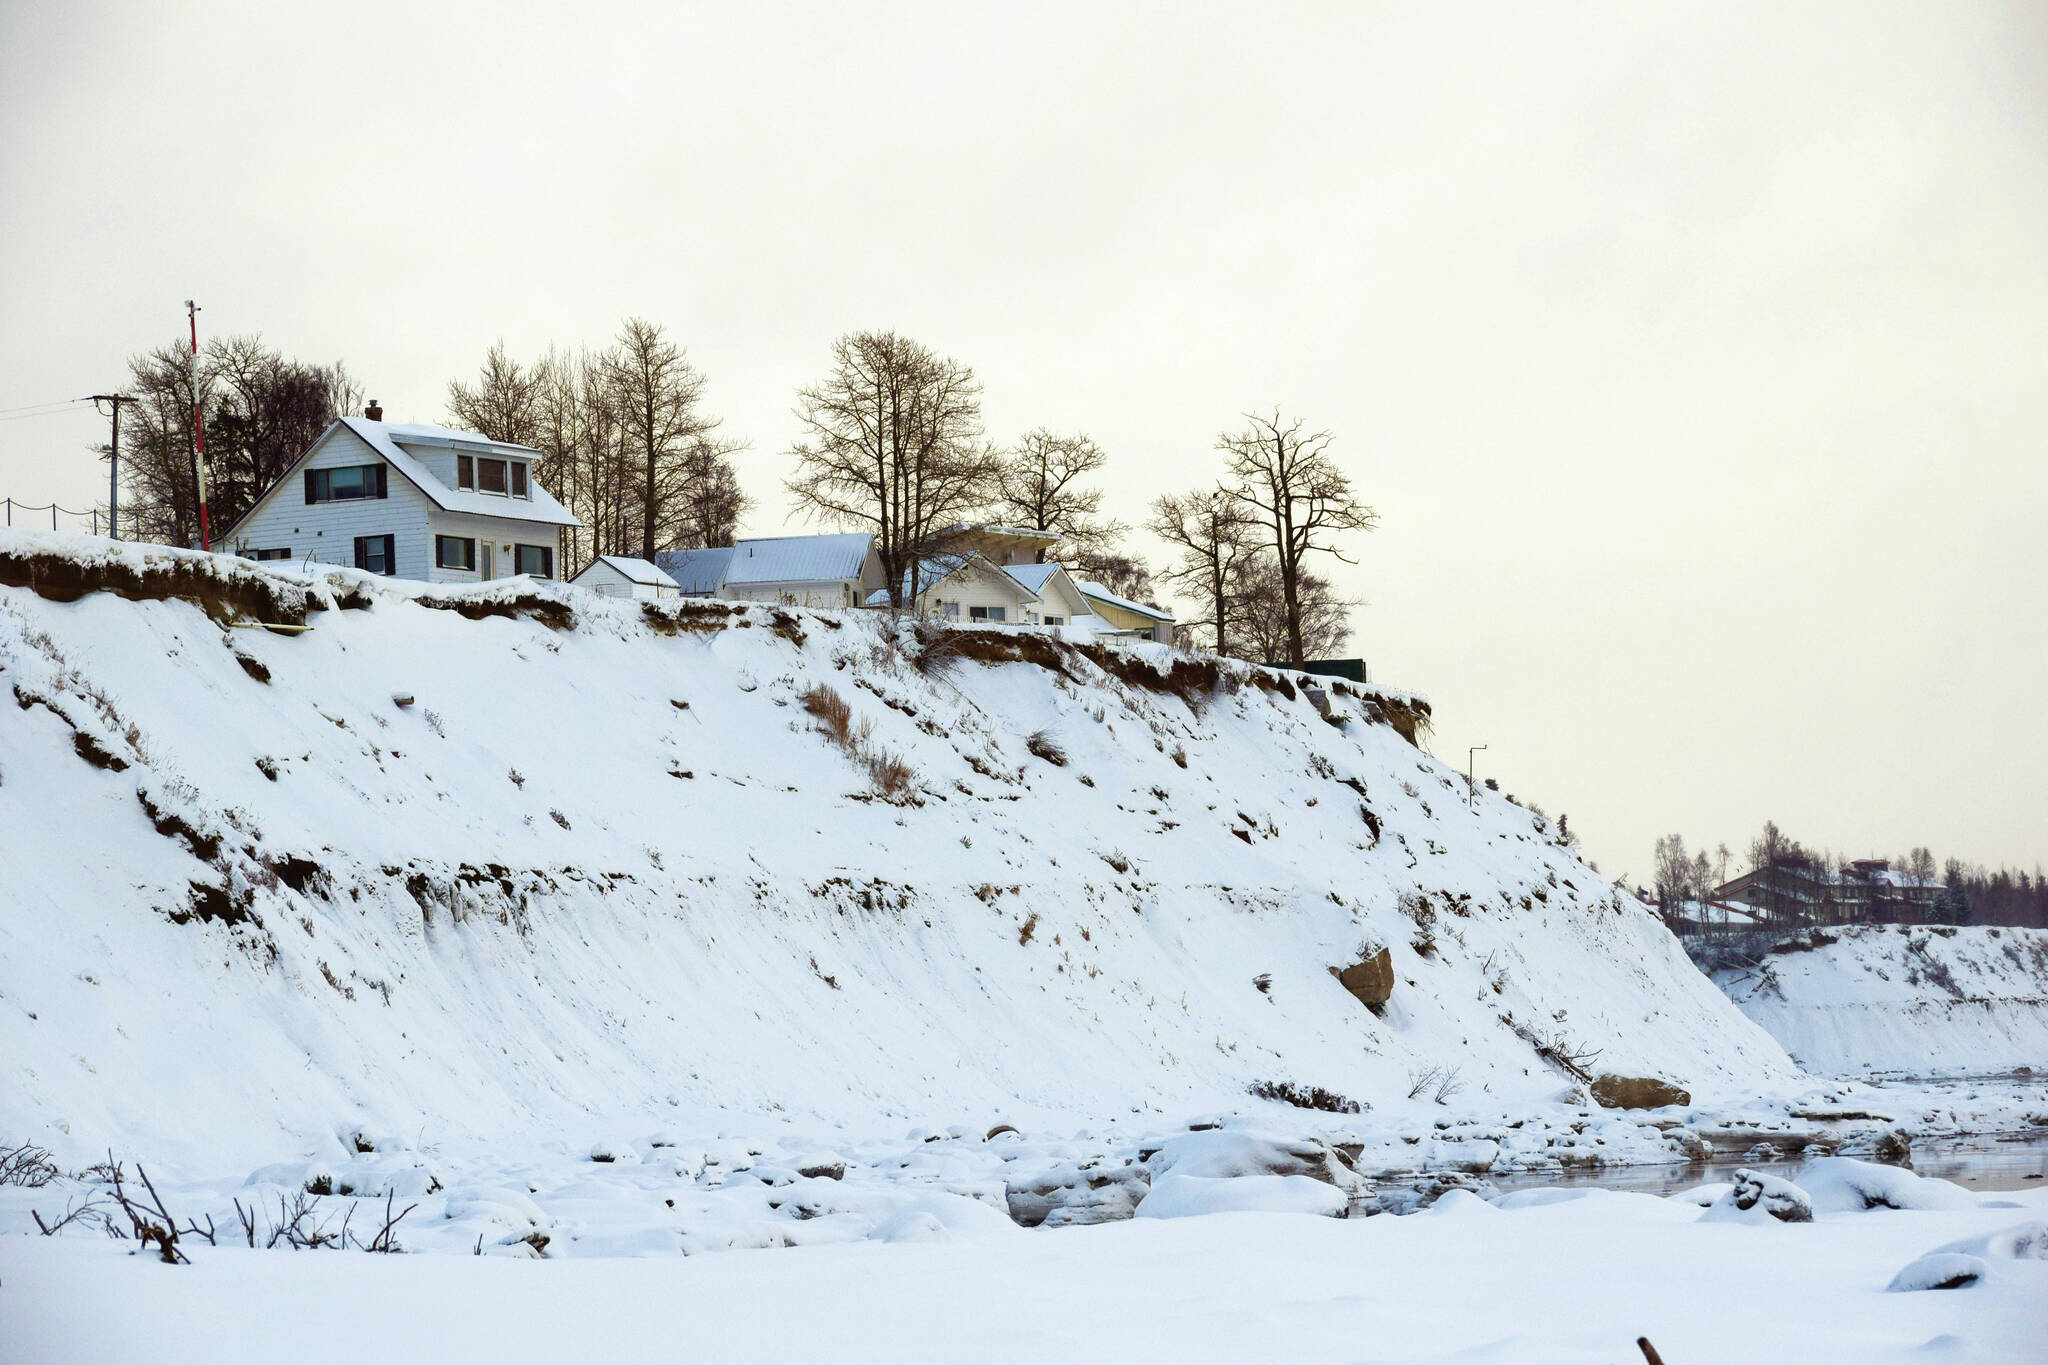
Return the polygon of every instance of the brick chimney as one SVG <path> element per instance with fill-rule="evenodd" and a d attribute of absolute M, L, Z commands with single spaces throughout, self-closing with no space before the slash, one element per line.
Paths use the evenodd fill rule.
<path fill-rule="evenodd" d="M 365 410 L 365 416 L 368 420 L 381 422 L 383 418 L 383 410 L 378 400 L 372 399 Z"/>

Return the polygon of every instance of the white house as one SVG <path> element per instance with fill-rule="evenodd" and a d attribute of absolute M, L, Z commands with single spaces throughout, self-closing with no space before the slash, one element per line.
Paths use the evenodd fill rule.
<path fill-rule="evenodd" d="M 1077 584 L 1080 593 L 1087 601 L 1091 610 L 1105 624 L 1097 628 L 1105 633 L 1127 635 L 1172 644 L 1174 619 L 1170 613 L 1114 594 L 1101 584 L 1088 580 Z"/>
<path fill-rule="evenodd" d="M 921 614 L 944 620 L 1004 624 L 1037 624 L 1042 618 L 1039 594 L 976 551 L 921 560 L 906 577 L 904 592 L 911 608 Z M 867 598 L 867 606 L 880 608 L 890 605 L 887 589 L 878 589 Z"/>
<path fill-rule="evenodd" d="M 605 596 L 641 600 L 653 600 L 682 595 L 679 584 L 660 567 L 643 559 L 601 554 L 569 581 Z"/>
<path fill-rule="evenodd" d="M 1001 566 L 1004 573 L 1032 592 L 1039 601 L 1026 609 L 1026 623 L 1061 626 L 1080 623 L 1101 626 L 1092 620 L 1092 609 L 1077 585 L 1062 565 L 1055 563 L 1015 563 Z"/>
<path fill-rule="evenodd" d="M 861 606 L 885 581 L 880 557 L 867 533 L 833 534 L 740 540 L 735 543 L 725 564 L 717 595 L 725 599 L 822 608 L 845 608 Z"/>
<path fill-rule="evenodd" d="M 1001 567 L 1035 564 L 1049 552 L 1060 538 L 1058 532 L 981 523 L 957 523 L 933 532 L 923 543 L 932 553 L 979 554 L 991 563 Z"/>
<path fill-rule="evenodd" d="M 538 451 L 436 426 L 386 423 L 374 401 L 362 417 L 346 416 L 336 419 L 221 538 L 234 554 L 258 560 L 313 561 L 359 568 L 390 576 L 438 582 L 473 582 L 520 574 L 554 578 L 561 530 L 581 523 L 532 479 Z"/>

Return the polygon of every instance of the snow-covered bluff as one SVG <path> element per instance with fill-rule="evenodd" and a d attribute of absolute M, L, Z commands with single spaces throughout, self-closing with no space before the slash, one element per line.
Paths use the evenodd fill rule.
<path fill-rule="evenodd" d="M 1600 1069 L 1672 1077 L 1705 1098 L 1797 1080 L 1786 1054 L 1699 975 L 1655 918 L 1588 869 L 1531 813 L 1463 781 L 1386 722 L 1420 710 L 1398 694 L 1334 687 L 1327 722 L 1308 695 L 1241 664 L 1216 671 L 1159 647 L 1077 649 L 1023 639 L 1029 659 L 920 670 L 911 630 L 880 615 L 622 603 L 523 581 L 451 593 L 330 569 L 317 576 L 77 537 L 11 532 L 0 539 L 0 715 L 0 1104 L 10 1135 L 84 1153 L 131 1141 L 254 1162 L 361 1124 L 452 1137 L 804 1115 L 857 1125 L 1082 1117 L 1242 1106 L 1250 1083 L 1287 1080 L 1375 1103 L 1403 1101 L 1419 1067 L 1452 1066 L 1468 1098 L 1506 1110 L 1555 1098 L 1566 1084 L 1528 1039 L 1599 1050 Z M 914 777 L 915 797 L 891 803 L 818 729 L 798 694 L 826 683 Z M 1369 1013 L 1332 975 L 1385 944 L 1398 981 L 1382 1014 Z M 236 619 L 307 620 L 296 637 L 225 626 Z M 968 651 L 1000 657 L 1021 637 L 976 632 Z"/>
<path fill-rule="evenodd" d="M 1747 1015 L 1777 1038 L 1802 1065 L 1819 1074 L 1991 1075 L 2026 1067 L 2048 1072 L 2048 931 L 2015 927 L 1853 926 L 1794 935 L 1764 955 L 1756 967 L 1718 969 L 1713 978 Z"/>

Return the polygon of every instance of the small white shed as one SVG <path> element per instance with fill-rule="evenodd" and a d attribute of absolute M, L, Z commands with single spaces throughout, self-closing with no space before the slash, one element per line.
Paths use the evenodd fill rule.
<path fill-rule="evenodd" d="M 648 600 L 679 596 L 682 590 L 674 579 L 654 564 L 644 559 L 601 554 L 573 578 L 572 583 L 608 597 Z"/>

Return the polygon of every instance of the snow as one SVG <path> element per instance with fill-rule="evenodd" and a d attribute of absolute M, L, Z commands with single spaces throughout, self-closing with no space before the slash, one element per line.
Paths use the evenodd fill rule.
<path fill-rule="evenodd" d="M 1079 582 L 1077 586 L 1084 597 L 1116 607 L 1166 623 L 1171 623 L 1173 619 L 1171 614 L 1113 593 L 1103 585 L 1092 580 Z"/>
<path fill-rule="evenodd" d="M 346 414 L 335 420 L 347 426 L 443 510 L 463 514 L 563 526 L 581 525 L 577 518 L 536 482 L 529 480 L 527 498 L 496 497 L 477 491 L 450 488 L 400 445 L 401 427 Z M 484 448 L 524 449 L 516 446 L 501 447 L 481 437 L 434 428 L 416 428 L 418 433 L 437 433 L 434 444 L 456 437 Z M 299 465 L 295 462 L 273 488 L 279 487 Z M 317 440 L 307 453 L 318 447 Z"/>
<path fill-rule="evenodd" d="M 661 568 L 645 559 L 613 555 L 599 555 L 593 560 L 593 564 L 602 562 L 632 582 L 649 586 L 678 587 L 677 581 Z"/>
<path fill-rule="evenodd" d="M 1922 1177 L 1906 1169 L 1832 1156 L 1807 1163 L 1798 1182 L 1811 1195 L 1816 1211 L 1857 1211 L 1873 1208 L 1937 1210 L 1974 1207 L 1976 1197 L 1964 1188 L 1947 1181 Z"/>
<path fill-rule="evenodd" d="M 1591 872 L 1531 814 L 1463 780 L 1361 713 L 1371 690 L 1331 696 L 1342 727 L 1238 670 L 1198 704 L 1119 682 L 1076 655 L 1069 677 L 1026 662 L 918 673 L 887 618 L 720 604 L 666 635 L 635 605 L 531 581 L 457 589 L 211 563 L 320 600 L 337 584 L 369 594 L 370 609 L 315 611 L 303 636 L 222 629 L 189 603 L 90 596 L 66 604 L 0 588 L 0 669 L 32 705 L 1 709 L 0 872 L 11 889 L 0 937 L 0 1112 L 76 1162 L 131 1143 L 211 1169 L 333 1154 L 344 1128 L 488 1143 L 515 1126 L 585 1149 L 606 1134 L 777 1126 L 876 1135 L 910 1124 L 1122 1124 L 1119 1143 L 1172 1129 L 1186 1113 L 1245 1108 L 1254 1080 L 1320 1085 L 1373 1106 L 1355 1137 L 1431 1162 L 1672 1159 L 1657 1129 L 1557 1100 L 1563 1081 L 1501 1017 L 1600 1049 L 1602 1068 L 1674 1078 L 1705 1104 L 1800 1083 L 1787 1058 L 1698 975 L 1656 919 Z M 919 804 L 889 804 L 810 723 L 796 696 L 829 683 L 916 774 Z M 1401 981 L 1382 1017 L 1360 1007 L 1331 973 L 1387 943 Z M 147 562 L 180 554 L 16 531 L 0 547 Z M 562 602 L 576 625 L 462 616 L 429 603 L 516 604 Z M 1461 1090 L 1442 1106 L 1406 1096 L 1412 1070 L 1456 1066 Z M 1033 758 L 1023 741 L 1042 728 L 1067 752 L 1065 768 Z M 76 732 L 122 756 L 121 772 L 81 761 Z"/>
<path fill-rule="evenodd" d="M 842 580 L 858 582 L 873 538 L 865 533 L 830 533 L 804 536 L 742 539 L 736 542 L 725 564 L 723 585 L 739 585 Z"/>
<path fill-rule="evenodd" d="M 547 1359 L 674 1350 L 735 1358 L 1000 1359 L 1622 1359 L 1644 1333 L 1670 1358 L 1899 1359 L 1938 1339 L 1948 1359 L 2019 1359 L 2042 1332 L 2041 1262 L 2008 1260 L 1967 1294 L 1880 1294 L 1914 1256 L 2048 1210 L 2037 1191 L 1996 1201 L 1909 1192 L 1900 1211 L 1817 1207 L 1816 1223 L 1717 1226 L 1696 1201 L 1582 1188 L 1485 1197 L 1506 1173 L 1686 1161 L 1707 1132 L 1799 1150 L 1822 1112 L 1885 1114 L 1837 1127 L 1944 1132 L 2011 1121 L 2041 1096 L 2015 1085 L 1954 1093 L 1815 1080 L 1696 971 L 1655 917 L 1582 865 L 1542 818 L 1482 791 L 1372 717 L 1381 689 L 1330 688 L 1335 719 L 1243 664 L 1188 697 L 1141 684 L 1143 669 L 1196 663 L 1155 644 L 1060 660 L 916 668 L 914 636 L 885 617 L 712 603 L 649 609 L 525 579 L 458 590 L 13 531 L 0 557 L 48 554 L 139 570 L 181 560 L 312 605 L 304 635 L 226 628 L 189 603 L 1 591 L 0 844 L 0 1139 L 45 1143 L 69 1171 L 108 1155 L 143 1166 L 177 1216 L 233 1230 L 171 1268 L 80 1229 L 38 1238 L 34 1220 L 100 1194 L 89 1181 L 0 1190 L 0 1318 L 22 1360 L 96 1360 L 171 1341 L 217 1360 Z M 240 1248 L 237 1204 L 270 1224 L 303 1199 L 317 1225 L 375 1231 L 391 1199 L 405 1257 Z M 1655 1112 L 1599 1110 L 1528 1042 L 1529 1033 L 1599 1051 L 1598 1069 L 1680 1083 L 1693 1103 Z M 827 685 L 913 774 L 913 796 L 891 802 L 815 726 L 800 697 Z M 1384 945 L 1396 967 L 1394 997 L 1370 1012 L 1333 975 Z M 1350 1097 L 1358 1113 L 1300 1109 L 1247 1093 L 1281 1080 Z M 1811 1164 L 1800 1185 L 1831 1198 L 1896 1176 Z M 1054 766 L 1025 744 L 1042 730 L 1069 760 Z M 1456 1085 L 1416 1090 L 1427 1067 L 1450 1068 Z"/>
<path fill-rule="evenodd" d="M 1179 1218 L 1237 1212 L 1299 1213 L 1332 1217 L 1342 1216 L 1348 1204 L 1344 1193 L 1333 1186 L 1304 1175 L 1255 1175 L 1230 1178 L 1214 1178 L 1170 1173 L 1155 1179 L 1135 1212 L 1138 1218 Z"/>
<path fill-rule="evenodd" d="M 2025 1067 L 2048 1070 L 2048 930 L 1992 926 L 1850 926 L 1809 932 L 1792 940 L 1793 950 L 1767 953 L 1754 968 L 1717 971 L 1714 979 L 1746 1015 L 1772 1034 L 1808 1069 L 1825 1074 L 1997 1074 Z"/>
<path fill-rule="evenodd" d="M 1994 1232 L 2013 1218 L 1997 1210 L 1831 1216 L 1807 1225 L 1726 1226 L 1645 1196 L 1610 1196 L 1468 1216 L 1349 1219 L 1258 1212 L 1110 1224 L 1051 1232 L 936 1235 L 935 1219 L 904 1217 L 884 1242 L 818 1245 L 767 1254 L 584 1259 L 295 1253 L 196 1247 L 190 1267 L 165 1266 L 103 1239 L 0 1237 L 0 1314 L 8 1323 L 11 1358 L 37 1363 L 195 1356 L 228 1365 L 287 1359 L 306 1362 L 489 1360 L 499 1365 L 687 1353 L 702 1359 L 903 1362 L 974 1359 L 992 1362 L 1180 1360 L 1626 1362 L 1645 1335 L 1669 1361 L 2034 1362 L 2048 1333 L 2048 1262 L 2007 1260 L 1965 1293 L 1883 1293 L 1901 1267 L 1933 1245 Z"/>

